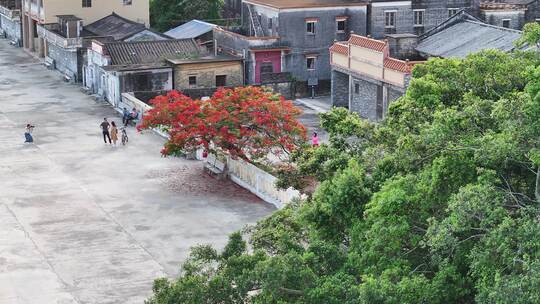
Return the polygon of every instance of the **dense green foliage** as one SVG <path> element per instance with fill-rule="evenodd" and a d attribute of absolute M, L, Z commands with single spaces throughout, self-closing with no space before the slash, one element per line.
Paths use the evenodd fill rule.
<path fill-rule="evenodd" d="M 276 212 L 247 231 L 251 246 L 247 246 L 239 233 L 233 234 L 222 254 L 207 246 L 195 247 L 176 281 L 157 280 L 149 303 L 346 303 L 540 303 L 540 60 L 535 53 L 507 54 L 495 51 L 485 51 L 462 60 L 434 59 L 415 67 L 407 94 L 391 105 L 387 118 L 379 124 L 372 124 L 343 109 L 336 109 L 322 116 L 322 125 L 331 134 L 331 142 L 316 148 L 307 148 L 294 155 L 293 176 L 317 179 L 320 185 L 310 198 Z"/>
<path fill-rule="evenodd" d="M 157 30 L 163 32 L 193 19 L 206 20 L 219 19 L 221 15 L 221 10 L 223 6 L 223 0 L 199 0 L 195 1 L 191 0 L 150 0 L 150 16 L 151 26 Z"/>

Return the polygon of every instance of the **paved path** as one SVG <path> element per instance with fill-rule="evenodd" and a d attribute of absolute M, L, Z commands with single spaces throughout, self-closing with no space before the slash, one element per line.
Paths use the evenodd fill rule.
<path fill-rule="evenodd" d="M 129 129 L 130 141 L 128 146 L 112 147 L 103 143 L 98 125 L 104 117 L 120 120 L 109 106 L 95 101 L 81 92 L 78 86 L 61 82 L 59 74 L 47 70 L 18 49 L 9 46 L 5 40 L 0 40 L 0 304 L 39 303 L 142 303 L 150 293 L 153 279 L 162 276 L 175 276 L 190 247 L 198 243 L 208 243 L 223 247 L 229 233 L 272 212 L 273 208 L 241 189 L 227 182 L 219 182 L 203 174 L 200 162 L 160 157 L 159 152 L 164 140 L 150 132 L 137 135 L 133 129 Z M 23 144 L 23 130 L 27 121 L 35 124 L 35 144 Z"/>

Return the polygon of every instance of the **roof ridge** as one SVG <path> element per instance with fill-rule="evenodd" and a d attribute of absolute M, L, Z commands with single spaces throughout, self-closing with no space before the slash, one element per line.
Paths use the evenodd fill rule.
<path fill-rule="evenodd" d="M 116 17 L 131 24 L 140 25 L 146 28 L 147 27 L 143 24 L 129 19 L 121 16 L 116 13 L 113 11 L 112 13 L 101 18 L 85 26 L 87 27 L 91 26 L 96 23 L 112 16 Z"/>
<path fill-rule="evenodd" d="M 349 39 L 347 42 L 356 46 L 372 49 L 377 51 L 382 52 L 387 45 L 387 41 L 385 41 L 374 39 L 370 37 L 360 35 L 352 33 L 351 34 Z"/>
<path fill-rule="evenodd" d="M 465 20 L 465 22 L 468 22 L 480 25 L 481 26 L 489 27 L 501 30 L 518 33 L 519 34 L 523 33 L 522 31 L 508 28 L 498 26 L 482 22 L 475 21 L 471 20 Z"/>
<path fill-rule="evenodd" d="M 196 44 L 196 42 L 191 38 L 185 38 L 181 39 L 177 39 L 159 40 L 153 40 L 133 41 L 116 41 L 106 42 L 106 44 L 141 44 L 160 43 L 170 43 L 179 41 L 183 41 L 190 40 L 194 43 Z"/>

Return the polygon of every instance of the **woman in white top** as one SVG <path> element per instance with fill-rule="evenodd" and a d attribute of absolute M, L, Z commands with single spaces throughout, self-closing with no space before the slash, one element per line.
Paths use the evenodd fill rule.
<path fill-rule="evenodd" d="M 31 134 L 33 130 L 34 126 L 30 125 L 32 124 L 27 124 L 26 128 L 25 129 L 25 142 L 31 143 L 33 142 L 33 138 Z"/>

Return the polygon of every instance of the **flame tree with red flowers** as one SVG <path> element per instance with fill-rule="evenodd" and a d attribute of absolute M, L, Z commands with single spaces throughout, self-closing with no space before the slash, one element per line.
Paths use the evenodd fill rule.
<path fill-rule="evenodd" d="M 175 155 L 197 151 L 201 147 L 212 153 L 222 153 L 254 163 L 265 160 L 269 154 L 280 157 L 293 151 L 306 141 L 306 129 L 297 119 L 302 112 L 290 102 L 279 95 L 260 87 L 239 87 L 233 89 L 221 88 L 208 100 L 195 100 L 176 91 L 172 91 L 165 95 L 157 97 L 151 101 L 153 108 L 145 114 L 138 130 L 156 128 L 166 131 L 170 137 L 162 150 L 162 155 Z"/>

